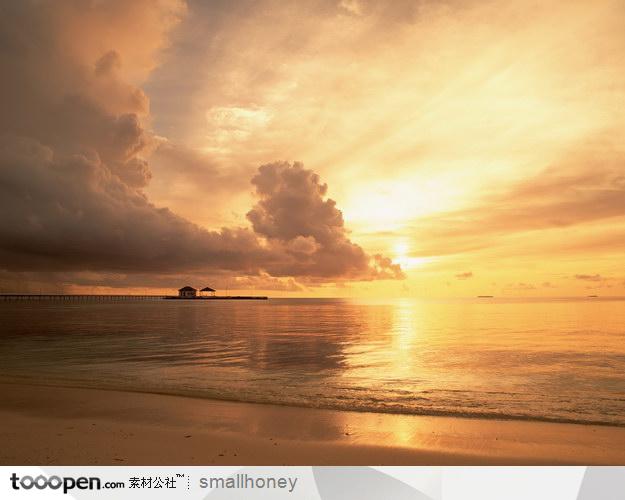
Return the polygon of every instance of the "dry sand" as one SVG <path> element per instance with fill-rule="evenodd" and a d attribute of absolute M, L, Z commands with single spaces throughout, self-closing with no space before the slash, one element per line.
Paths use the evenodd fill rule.
<path fill-rule="evenodd" d="M 89 389 L 0 383 L 0 465 L 164 465 L 201 464 L 212 465 L 451 465 L 504 464 L 625 464 L 625 428 L 617 427 L 381 414 L 323 410 L 207 400 L 173 396 Z"/>

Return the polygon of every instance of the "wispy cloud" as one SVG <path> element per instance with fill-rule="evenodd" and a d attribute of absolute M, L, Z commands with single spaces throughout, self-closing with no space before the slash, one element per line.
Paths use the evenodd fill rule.
<path fill-rule="evenodd" d="M 606 278 L 598 274 L 591 275 L 587 274 L 577 274 L 573 277 L 578 280 L 596 282 L 606 281 L 609 278 Z"/>

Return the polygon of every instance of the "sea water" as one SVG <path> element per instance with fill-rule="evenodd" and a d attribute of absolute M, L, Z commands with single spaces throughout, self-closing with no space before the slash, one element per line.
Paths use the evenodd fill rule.
<path fill-rule="evenodd" d="M 487 299 L 432 301 L 403 300 L 379 302 L 332 299 L 273 299 L 266 301 L 151 301 L 86 302 L 46 300 L 0 302 L 0 379 L 41 383 L 152 392 L 241 401 L 361 411 L 555 421 L 625 425 L 625 299 L 586 299 Z"/>

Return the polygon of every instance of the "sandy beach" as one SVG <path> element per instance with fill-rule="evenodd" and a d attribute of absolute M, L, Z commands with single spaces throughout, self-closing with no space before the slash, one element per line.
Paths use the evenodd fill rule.
<path fill-rule="evenodd" d="M 360 464 L 377 465 L 566 464 L 625 464 L 625 428 L 618 427 L 399 415 L 323 410 L 208 400 L 164 395 L 77 388 L 0 383 L 0 464 L 77 465 L 165 465 L 169 464 L 322 465 Z"/>

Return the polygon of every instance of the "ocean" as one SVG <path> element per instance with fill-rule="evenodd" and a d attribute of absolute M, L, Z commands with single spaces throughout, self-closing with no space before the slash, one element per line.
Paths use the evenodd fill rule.
<path fill-rule="evenodd" d="M 344 410 L 587 423 L 625 426 L 625 299 L 484 299 L 433 301 L 401 300 L 380 302 L 334 299 L 271 299 L 267 301 L 210 301 L 124 300 L 116 302 L 43 300 L 39 301 L 0 301 L 0 380 L 161 393 L 228 400 Z"/>

